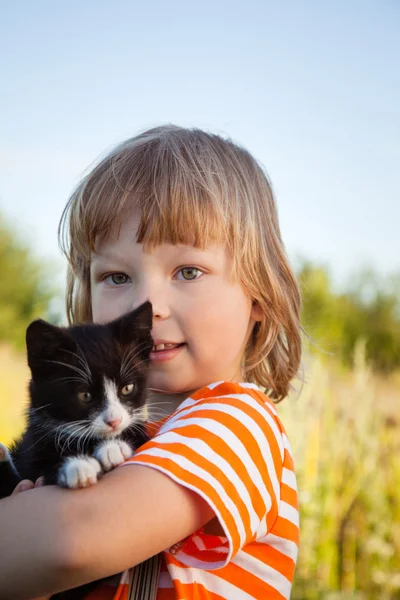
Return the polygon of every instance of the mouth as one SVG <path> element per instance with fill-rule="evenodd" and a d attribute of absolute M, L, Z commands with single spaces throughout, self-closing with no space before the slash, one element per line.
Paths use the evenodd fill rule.
<path fill-rule="evenodd" d="M 161 344 L 153 345 L 151 353 L 161 352 L 165 350 L 168 350 L 182 346 L 185 343 L 176 344 L 178 343 L 159 343 Z"/>
<path fill-rule="evenodd" d="M 161 343 L 153 346 L 152 350 L 150 354 L 150 359 L 152 362 L 167 361 L 172 359 L 180 353 L 184 346 L 186 346 L 186 343 L 181 343 L 177 344 L 173 343 Z"/>

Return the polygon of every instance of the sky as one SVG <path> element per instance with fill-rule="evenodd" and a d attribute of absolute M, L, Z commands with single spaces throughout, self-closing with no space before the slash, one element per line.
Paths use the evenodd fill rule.
<path fill-rule="evenodd" d="M 301 256 L 327 266 L 338 281 L 349 277 L 367 265 L 383 275 L 400 271 L 400 9 L 399 0 L 338 0 L 334 2 L 247 0 L 180 1 L 93 0 L 60 2 L 21 0 L 0 4 L 0 211 L 39 257 L 50 258 L 59 266 L 57 273 L 62 277 L 66 268 L 57 244 L 57 226 L 64 204 L 88 166 L 113 145 L 149 127 L 165 123 L 202 128 L 227 136 L 245 146 L 263 165 L 271 179 L 277 200 L 283 237 L 290 257 L 295 261 Z"/>

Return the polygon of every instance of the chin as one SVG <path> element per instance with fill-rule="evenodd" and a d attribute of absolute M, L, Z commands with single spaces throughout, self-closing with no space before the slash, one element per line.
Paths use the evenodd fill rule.
<path fill-rule="evenodd" d="M 183 381 L 180 377 L 175 381 L 170 378 L 156 377 L 150 378 L 149 385 L 149 389 L 159 390 L 169 394 L 185 394 L 185 393 L 189 396 L 192 392 L 197 390 L 207 384 L 197 381 L 189 381 L 191 380 Z"/>

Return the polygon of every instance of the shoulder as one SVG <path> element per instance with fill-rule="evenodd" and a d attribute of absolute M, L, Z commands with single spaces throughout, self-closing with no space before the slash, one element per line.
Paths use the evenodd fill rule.
<path fill-rule="evenodd" d="M 177 423 L 185 424 L 194 423 L 193 419 L 199 421 L 205 420 L 202 426 L 207 426 L 207 422 L 215 420 L 222 426 L 226 426 L 235 431 L 248 427 L 252 432 L 259 427 L 265 432 L 270 429 L 274 438 L 282 439 L 286 434 L 274 404 L 270 398 L 260 390 L 256 384 L 221 381 L 206 386 L 196 391 L 179 406 L 173 414 L 162 423 L 159 433 L 169 430 Z"/>

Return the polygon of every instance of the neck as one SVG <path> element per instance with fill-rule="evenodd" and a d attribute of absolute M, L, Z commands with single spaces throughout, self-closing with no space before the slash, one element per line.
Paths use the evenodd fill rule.
<path fill-rule="evenodd" d="M 187 392 L 174 394 L 163 390 L 159 390 L 151 387 L 148 394 L 147 404 L 150 420 L 158 420 L 173 413 L 176 409 L 184 400 L 190 396 L 191 392 Z"/>

